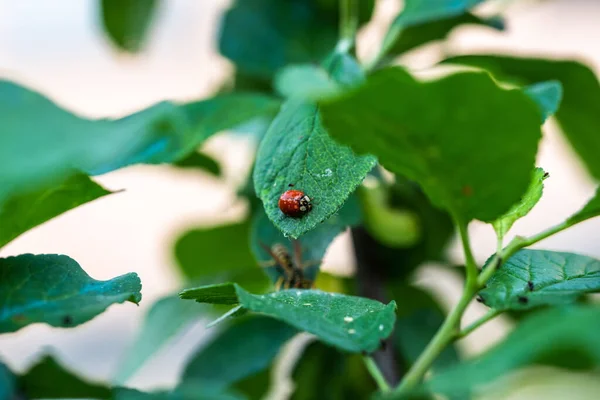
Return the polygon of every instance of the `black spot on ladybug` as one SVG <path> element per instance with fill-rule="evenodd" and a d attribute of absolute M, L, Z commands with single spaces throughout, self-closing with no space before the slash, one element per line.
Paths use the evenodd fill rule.
<path fill-rule="evenodd" d="M 519 303 L 523 304 L 527 304 L 529 301 L 529 299 L 525 296 L 519 296 L 518 299 Z"/>
<path fill-rule="evenodd" d="M 532 281 L 528 281 L 527 284 L 530 291 L 533 291 L 534 289 L 534 283 Z"/>
<path fill-rule="evenodd" d="M 71 326 L 73 323 L 73 318 L 71 316 L 67 315 L 62 318 L 62 325 L 65 326 Z"/>

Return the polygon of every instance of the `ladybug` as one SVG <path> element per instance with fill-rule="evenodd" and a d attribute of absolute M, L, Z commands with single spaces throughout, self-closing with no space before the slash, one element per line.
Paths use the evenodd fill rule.
<path fill-rule="evenodd" d="M 279 209 L 286 215 L 294 218 L 298 218 L 303 216 L 312 210 L 312 203 L 310 198 L 303 192 L 299 190 L 286 190 L 280 197 L 278 203 Z"/>

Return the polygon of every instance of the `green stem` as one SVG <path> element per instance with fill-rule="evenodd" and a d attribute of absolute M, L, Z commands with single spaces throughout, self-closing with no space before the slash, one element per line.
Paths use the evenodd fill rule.
<path fill-rule="evenodd" d="M 363 356 L 363 360 L 369 372 L 375 381 L 381 392 L 386 393 L 391 390 L 389 385 L 373 359 L 369 356 Z"/>
<path fill-rule="evenodd" d="M 481 326 L 501 314 L 501 312 L 497 310 L 492 309 L 482 317 L 464 329 L 459 332 L 457 336 L 458 339 L 462 338 L 468 335 Z"/>
<path fill-rule="evenodd" d="M 468 233 L 468 224 L 464 223 L 459 220 L 455 218 L 455 222 L 458 227 L 465 256 L 466 261 L 465 263 L 467 279 L 467 287 L 474 287 L 477 281 L 478 271 L 477 265 L 471 250 L 470 239 Z"/>
<path fill-rule="evenodd" d="M 433 362 L 445 348 L 449 344 L 456 338 L 460 330 L 460 320 L 465 310 L 475 295 L 477 291 L 474 287 L 466 286 L 459 302 L 450 313 L 439 330 L 405 376 L 401 383 L 394 391 L 399 393 L 414 387 L 421 381 Z"/>
<path fill-rule="evenodd" d="M 340 24 L 339 41 L 336 49 L 341 52 L 347 52 L 354 47 L 356 34 L 358 29 L 358 0 L 340 0 Z"/>

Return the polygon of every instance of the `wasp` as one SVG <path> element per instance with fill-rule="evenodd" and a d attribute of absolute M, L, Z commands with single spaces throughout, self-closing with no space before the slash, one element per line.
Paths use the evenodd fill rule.
<path fill-rule="evenodd" d="M 309 289 L 313 287 L 313 282 L 304 276 L 304 269 L 313 265 L 320 264 L 320 261 L 316 261 L 303 263 L 301 257 L 301 246 L 299 241 L 293 239 L 293 253 L 292 255 L 284 245 L 280 243 L 276 243 L 269 247 L 263 243 L 260 243 L 261 247 L 271 256 L 272 260 L 260 264 L 265 268 L 272 267 L 277 268 L 280 275 L 275 285 L 276 290 L 295 288 L 298 289 Z"/>

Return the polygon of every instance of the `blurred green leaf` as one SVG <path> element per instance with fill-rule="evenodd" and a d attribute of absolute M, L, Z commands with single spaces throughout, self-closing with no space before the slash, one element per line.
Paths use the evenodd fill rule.
<path fill-rule="evenodd" d="M 464 25 L 472 25 L 491 28 L 499 30 L 504 30 L 504 24 L 502 20 L 496 17 L 487 19 L 482 18 L 470 13 L 462 13 L 462 14 L 435 20 L 416 25 L 412 25 L 403 29 L 399 37 L 391 43 L 388 52 L 389 56 L 394 56 L 399 55 L 418 47 L 434 41 L 443 40 L 455 29 Z"/>
<path fill-rule="evenodd" d="M 239 303 L 238 295 L 237 295 L 234 283 L 227 282 L 229 283 L 223 283 L 203 286 L 195 288 L 186 289 L 179 293 L 179 298 L 187 300 L 195 300 L 196 302 L 203 303 L 225 305 L 234 305 Z"/>
<path fill-rule="evenodd" d="M 182 383 L 209 383 L 212 388 L 226 388 L 243 379 L 258 373 L 268 368 L 280 351 L 282 346 L 297 333 L 296 329 L 282 322 L 267 317 L 255 316 L 243 320 L 228 327 L 194 355 L 185 368 L 182 378 Z"/>
<path fill-rule="evenodd" d="M 490 307 L 500 310 L 512 309 L 521 310 L 546 305 L 556 305 L 574 302 L 586 293 L 592 293 L 600 291 L 600 261 L 586 256 L 570 253 L 525 249 L 518 252 L 503 263 L 502 267 L 497 270 L 487 284 L 486 288 L 479 293 L 485 304 Z"/>
<path fill-rule="evenodd" d="M 467 389 L 478 387 L 517 369 L 534 364 L 547 364 L 570 367 L 588 367 L 600 365 L 600 309 L 596 306 L 579 306 L 575 307 L 553 308 L 536 314 L 522 322 L 506 339 L 482 355 L 445 371 L 433 377 L 425 384 L 436 393 L 449 394 L 463 393 Z"/>
<path fill-rule="evenodd" d="M 0 333 L 16 331 L 29 324 L 42 322 L 57 327 L 72 327 L 86 322 L 102 312 L 112 304 L 128 301 L 138 304 L 141 299 L 141 285 L 139 277 L 133 272 L 107 281 L 98 281 L 89 277 L 76 261 L 64 255 L 40 255 L 24 254 L 17 256 L 0 259 L 0 322 Z"/>
<path fill-rule="evenodd" d="M 163 102 L 118 120 L 90 120 L 79 117 L 59 107 L 44 96 L 19 85 L 5 81 L 0 81 L 0 119 L 2 126 L 0 137 L 0 206 L 9 198 L 41 189 L 66 179 L 78 171 L 93 175 L 100 174 L 137 163 L 160 163 L 173 162 L 193 151 L 207 138 L 214 133 L 231 128 L 256 117 L 273 113 L 279 108 L 279 102 L 267 96 L 248 94 L 232 94 L 178 106 L 172 103 Z"/>
<path fill-rule="evenodd" d="M 375 154 L 384 167 L 419 183 L 435 205 L 451 212 L 457 218 L 466 222 L 472 219 L 492 221 L 504 213 L 519 200 L 528 186 L 541 133 L 539 112 L 535 104 L 521 90 L 506 90 L 497 86 L 487 73 L 463 72 L 426 82 L 418 82 L 401 68 L 388 68 L 372 75 L 364 86 L 336 100 L 321 103 L 320 110 L 324 125 L 333 138 L 351 146 L 358 152 Z"/>
<path fill-rule="evenodd" d="M 118 367 L 114 377 L 117 384 L 125 384 L 143 365 L 157 353 L 169 345 L 175 336 L 180 334 L 201 317 L 209 314 L 207 309 L 191 302 L 181 301 L 178 295 L 171 295 L 162 298 L 155 302 L 146 314 L 137 336 L 134 340 L 131 347 L 123 354 L 122 361 Z"/>
<path fill-rule="evenodd" d="M 297 238 L 309 231 L 338 211 L 348 197 L 362 181 L 375 164 L 375 158 L 369 155 L 357 156 L 347 147 L 339 145 L 331 139 L 321 124 L 320 107 L 297 100 L 290 100 L 284 104 L 281 111 L 272 123 L 259 148 L 254 173 L 254 182 L 257 194 L 262 200 L 267 216 L 286 236 Z M 278 206 L 279 197 L 288 189 L 290 184 L 294 184 L 294 189 L 301 190 L 313 200 L 313 209 L 301 218 L 292 218 L 283 214 Z"/>
<path fill-rule="evenodd" d="M 563 91 L 561 83 L 558 81 L 547 81 L 545 82 L 541 82 L 524 88 L 525 93 L 529 95 L 537 104 L 542 114 L 542 122 L 557 112 L 559 108 Z"/>
<path fill-rule="evenodd" d="M 157 9 L 161 3 L 157 0 L 101 0 L 101 9 L 103 26 L 110 39 L 121 49 L 128 52 L 138 52 L 142 48 L 150 26 Z"/>
<path fill-rule="evenodd" d="M 59 183 L 34 192 L 17 195 L 9 198 L 7 202 L 0 206 L 0 247 L 5 245 L 23 233 L 51 219 L 83 204 L 112 193 L 96 183 L 84 174 L 76 174 Z"/>
<path fill-rule="evenodd" d="M 192 152 L 184 158 L 176 162 L 174 165 L 183 168 L 198 169 L 209 173 L 210 174 L 218 177 L 221 176 L 221 167 L 219 163 L 213 158 L 203 153 L 197 152 Z"/>
<path fill-rule="evenodd" d="M 259 269 L 250 249 L 250 221 L 241 222 L 213 227 L 197 228 L 187 232 L 176 241 L 175 248 L 175 256 L 181 271 L 188 280 L 195 280 L 205 278 L 228 272 L 237 272 L 251 268 Z"/>
<path fill-rule="evenodd" d="M 314 400 L 315 390 L 318 387 L 319 399 L 326 400 L 343 399 L 345 378 L 344 380 L 345 355 L 339 351 L 320 342 L 314 342 L 309 344 L 302 354 L 292 373 L 292 379 L 294 383 L 295 389 L 291 397 L 292 400 Z"/>
<path fill-rule="evenodd" d="M 114 388 L 111 399 L 118 400 L 245 400 L 245 397 L 231 391 L 216 390 L 206 383 L 198 384 L 191 384 L 187 384 L 179 385 L 175 388 L 171 390 L 166 390 L 150 392 L 142 392 L 134 389 L 124 388 Z"/>
<path fill-rule="evenodd" d="M 383 50 L 386 52 L 393 47 L 400 34 L 404 29 L 454 17 L 464 14 L 468 10 L 485 0 L 405 0 L 403 8 L 399 15 L 394 19 L 385 36 L 382 45 Z"/>
<path fill-rule="evenodd" d="M 0 399 L 3 400 L 11 399 L 15 397 L 16 385 L 16 378 L 12 372 L 8 368 L 4 363 L 0 362 Z"/>
<path fill-rule="evenodd" d="M 591 68 L 582 63 L 575 61 L 532 58 L 522 58 L 498 55 L 472 55 L 449 58 L 446 63 L 464 64 L 483 68 L 503 79 L 516 79 L 519 83 L 530 84 L 546 80 L 555 80 L 561 82 L 564 92 L 562 103 L 555 116 L 564 133 L 571 144 L 586 165 L 589 171 L 596 179 L 600 179 L 600 160 L 597 156 L 597 151 L 600 147 L 600 137 L 597 133 L 600 128 L 600 83 Z"/>
<path fill-rule="evenodd" d="M 349 226 L 357 225 L 360 221 L 360 211 L 356 196 L 350 196 L 338 213 L 334 214 L 314 229 L 304 235 L 296 242 L 300 250 L 300 260 L 304 264 L 300 266 L 303 270 L 304 278 L 314 282 L 317 275 L 325 253 L 331 242 Z M 274 260 L 264 247 L 271 248 L 276 244 L 280 244 L 286 247 L 290 255 L 295 255 L 295 245 L 278 230 L 268 218 L 262 209 L 256 211 L 253 217 L 251 232 L 251 248 L 256 258 L 261 265 Z M 282 275 L 278 268 L 263 268 L 274 283 Z"/>
<path fill-rule="evenodd" d="M 394 302 L 385 305 L 377 301 L 365 298 L 324 292 L 317 290 L 285 290 L 263 295 L 254 295 L 235 285 L 240 304 L 249 310 L 267 315 L 285 322 L 301 330 L 314 334 L 324 342 L 346 351 L 353 352 L 374 352 L 381 344 L 381 340 L 386 338 L 391 334 L 395 320 L 395 310 L 396 306 Z"/>
<path fill-rule="evenodd" d="M 237 0 L 225 14 L 222 21 L 219 42 L 220 52 L 234 63 L 238 71 L 247 76 L 253 76 L 267 79 L 273 76 L 282 67 L 291 64 L 318 62 L 334 49 L 338 36 L 339 6 L 337 1 L 325 0 Z M 362 0 L 358 3 L 361 23 L 369 19 L 374 6 L 374 0 Z"/>
<path fill-rule="evenodd" d="M 404 284 L 389 284 L 394 299 L 398 305 L 397 319 L 393 339 L 396 351 L 407 367 L 411 366 L 417 359 L 443 323 L 446 315 L 434 298 L 423 290 Z M 459 363 L 460 357 L 456 346 L 450 345 L 442 352 L 432 365 L 434 373 L 451 365 Z"/>
<path fill-rule="evenodd" d="M 570 217 L 567 221 L 571 225 L 600 215 L 600 186 L 596 191 L 596 192 L 593 198 L 589 200 L 585 206 L 579 211 Z"/>
<path fill-rule="evenodd" d="M 511 209 L 505 214 L 496 220 L 492 222 L 492 224 L 496 233 L 499 238 L 503 238 L 517 220 L 526 216 L 534 207 L 542 197 L 543 189 L 543 182 L 548 176 L 542 168 L 535 168 L 529 187 L 519 202 L 511 207 Z"/>
<path fill-rule="evenodd" d="M 63 399 L 100 398 L 105 399 L 110 397 L 110 390 L 106 385 L 99 383 L 93 383 L 79 377 L 72 372 L 65 369 L 51 357 L 46 355 L 23 375 L 19 376 L 17 380 L 17 384 L 23 398 L 32 399 L 42 398 L 45 399 Z"/>

